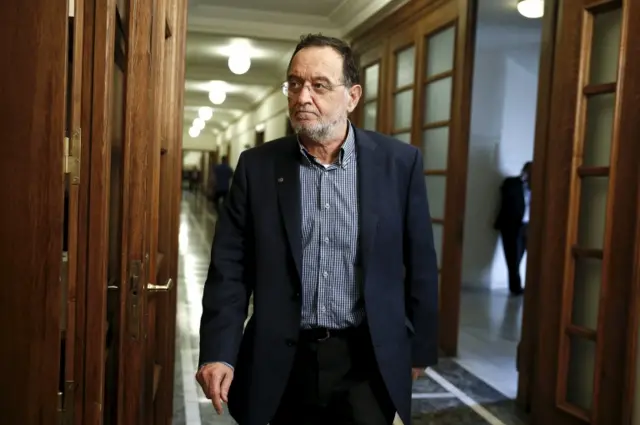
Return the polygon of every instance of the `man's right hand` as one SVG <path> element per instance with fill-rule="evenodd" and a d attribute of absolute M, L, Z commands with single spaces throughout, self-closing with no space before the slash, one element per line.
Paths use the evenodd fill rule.
<path fill-rule="evenodd" d="M 216 412 L 221 415 L 223 412 L 222 402 L 228 403 L 228 393 L 234 374 L 233 369 L 222 363 L 217 362 L 204 365 L 199 369 L 196 375 L 196 379 L 200 385 L 208 399 L 212 400 Z"/>

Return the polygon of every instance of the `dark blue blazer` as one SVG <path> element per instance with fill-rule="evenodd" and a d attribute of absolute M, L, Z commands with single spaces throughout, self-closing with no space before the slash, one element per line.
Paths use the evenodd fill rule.
<path fill-rule="evenodd" d="M 229 407 L 232 415 L 240 425 L 266 425 L 275 413 L 287 382 L 294 358 L 301 317 L 301 207 L 299 174 L 300 152 L 295 136 L 279 139 L 241 153 L 228 197 L 220 214 L 214 237 L 211 263 L 203 294 L 203 311 L 200 333 L 200 363 L 223 360 L 236 368 L 229 396 Z M 356 129 L 361 230 L 360 236 L 364 278 L 364 296 L 368 323 L 378 364 L 389 393 L 403 422 L 409 425 L 411 417 L 411 367 L 427 367 L 437 363 L 438 272 L 423 170 L 422 155 L 418 149 L 381 134 Z M 243 334 L 250 293 L 254 293 L 254 312 Z"/>

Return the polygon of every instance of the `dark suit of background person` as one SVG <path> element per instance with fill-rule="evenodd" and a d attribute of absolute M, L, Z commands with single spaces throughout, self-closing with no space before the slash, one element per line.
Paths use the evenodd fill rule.
<path fill-rule="evenodd" d="M 505 179 L 501 187 L 501 195 L 500 208 L 494 226 L 501 234 L 504 253 L 508 271 L 509 289 L 513 295 L 520 295 L 523 291 L 519 269 L 522 258 L 526 250 L 529 217 L 530 183 L 531 162 L 527 162 L 523 168 L 520 176 L 509 177 Z"/>
<path fill-rule="evenodd" d="M 390 425 L 397 411 L 406 425 L 410 424 L 412 375 L 437 362 L 438 295 L 437 268 L 420 151 L 414 147 L 377 133 L 355 129 L 345 118 L 358 101 L 361 88 L 357 84 L 357 69 L 348 47 L 338 40 L 320 36 L 307 36 L 296 49 L 285 88 L 290 100 L 290 114 L 298 135 L 276 140 L 241 153 L 227 201 L 221 212 L 214 239 L 211 264 L 204 291 L 201 330 L 199 382 L 215 403 L 214 367 L 226 371 L 224 364 L 234 367 L 228 402 L 230 412 L 240 425 L 286 425 L 333 424 Z M 343 120 L 341 141 L 333 163 L 321 165 L 301 141 L 304 134 L 314 134 L 315 121 L 335 131 L 336 120 Z M 326 64 L 339 59 L 349 60 L 347 83 L 340 84 L 342 67 L 324 85 L 304 83 L 295 70 L 312 70 L 315 58 Z M 242 335 L 250 294 L 254 294 L 254 312 Z M 344 89 L 351 93 L 344 114 L 336 117 L 333 107 L 345 109 L 344 101 Z M 308 67 L 296 64 L 306 60 L 313 62 Z M 320 66 L 318 73 L 331 73 Z"/>

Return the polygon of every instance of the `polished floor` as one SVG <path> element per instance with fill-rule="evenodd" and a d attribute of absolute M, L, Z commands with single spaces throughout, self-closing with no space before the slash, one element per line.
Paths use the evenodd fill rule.
<path fill-rule="evenodd" d="M 517 377 L 515 369 L 515 349 L 519 334 L 521 301 L 500 293 L 466 292 L 463 297 L 460 339 L 460 357 L 456 359 L 442 359 L 437 367 L 428 369 L 426 375 L 413 385 L 413 425 L 524 425 L 527 417 L 517 410 L 513 402 Z M 205 201 L 185 192 L 182 203 L 180 230 L 180 251 L 178 289 L 179 294 L 173 425 L 217 425 L 236 424 L 228 414 L 218 416 L 195 382 L 194 377 L 198 359 L 198 331 L 201 312 L 201 296 L 210 256 L 210 246 L 215 224 L 215 215 Z"/>

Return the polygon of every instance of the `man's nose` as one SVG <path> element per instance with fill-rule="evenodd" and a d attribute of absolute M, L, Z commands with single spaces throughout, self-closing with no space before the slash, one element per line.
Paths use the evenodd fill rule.
<path fill-rule="evenodd" d="M 311 103 L 312 99 L 312 91 L 310 86 L 304 85 L 298 95 L 298 103 L 304 104 Z"/>

